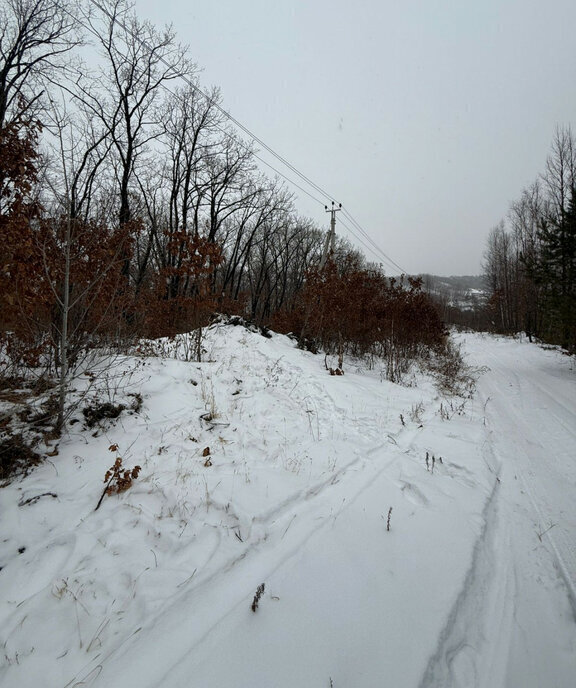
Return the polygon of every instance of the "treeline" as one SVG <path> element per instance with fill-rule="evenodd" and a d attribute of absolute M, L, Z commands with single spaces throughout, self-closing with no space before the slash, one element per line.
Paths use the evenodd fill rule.
<path fill-rule="evenodd" d="M 557 128 L 544 173 L 530 186 L 523 191 L 519 199 L 512 204 L 508 217 L 490 232 L 484 258 L 484 268 L 490 292 L 489 311 L 493 327 L 498 331 L 508 333 L 522 331 L 543 341 L 560 345 L 572 352 L 576 351 L 576 141 L 570 128 Z"/>
<path fill-rule="evenodd" d="M 49 325 L 56 332 L 62 309 L 69 311 L 68 334 L 85 329 L 89 316 L 91 332 L 109 328 L 118 313 L 142 334 L 166 334 L 195 326 L 208 310 L 234 303 L 260 321 L 288 303 L 302 284 L 307 267 L 317 260 L 323 243 L 320 231 L 308 220 L 298 217 L 285 186 L 258 173 L 252 146 L 239 138 L 229 125 L 216 88 L 206 97 L 198 86 L 197 69 L 170 29 L 161 31 L 134 16 L 126 0 L 103 0 L 95 10 L 90 3 L 76 8 L 63 0 L 5 1 L 0 19 L 7 28 L 0 37 L 0 114 L 2 239 L 5 249 L 1 264 L 3 329 L 18 329 L 20 335 L 43 337 Z M 101 64 L 96 71 L 81 62 L 82 49 L 88 44 L 98 49 Z M 174 87 L 177 79 L 188 86 Z"/>
<path fill-rule="evenodd" d="M 258 172 L 254 149 L 231 129 L 217 89 L 204 96 L 198 84 L 198 70 L 170 28 L 161 31 L 135 17 L 127 0 L 109 0 L 78 5 L 61 0 L 4 0 L 0 14 L 3 30 L 0 34 L 0 356 L 4 379 L 27 366 L 58 380 L 60 392 L 58 428 L 62 426 L 68 382 L 82 367 L 86 351 L 117 346 L 142 337 L 170 336 L 204 326 L 213 312 L 238 313 L 258 323 L 310 337 L 328 349 L 390 353 L 392 345 L 402 345 L 405 352 L 444 341 L 438 316 L 415 284 L 391 284 L 355 250 L 341 240 L 323 269 L 318 269 L 324 243 L 322 232 L 309 220 L 298 217 L 286 187 Z M 98 49 L 99 68 L 89 68 L 81 59 L 84 48 Z"/>

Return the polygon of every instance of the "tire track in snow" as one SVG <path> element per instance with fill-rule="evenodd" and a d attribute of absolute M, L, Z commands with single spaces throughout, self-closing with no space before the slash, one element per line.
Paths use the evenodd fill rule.
<path fill-rule="evenodd" d="M 559 389 L 560 402 L 554 395 L 558 380 L 547 374 L 538 350 L 527 350 L 525 361 L 513 345 L 508 349 L 496 340 L 493 348 L 482 346 L 482 353 L 489 355 L 479 363 L 489 363 L 492 372 L 479 384 L 479 395 L 484 409 L 486 430 L 482 450 L 486 463 L 497 477 L 492 494 L 484 509 L 482 530 L 477 540 L 469 570 L 420 683 L 420 688 L 536 688 L 573 685 L 576 638 L 574 623 L 576 619 L 576 547 L 572 537 L 574 522 L 538 535 L 537 524 L 547 524 L 544 514 L 574 514 L 569 477 L 562 470 L 571 468 L 562 459 L 574 445 L 574 404 L 565 403 L 572 389 Z"/>
<path fill-rule="evenodd" d="M 547 531 L 540 536 L 546 535 L 552 549 L 558 572 L 565 585 L 575 622 L 576 620 L 576 545 L 567 532 L 563 528 L 557 529 L 558 523 L 553 523 Z M 537 514 L 539 522 L 542 524 L 546 523 L 542 510 L 533 494 L 525 477 L 520 473 L 520 481 L 535 513 Z M 556 532 L 551 532 L 553 527 Z"/>
<path fill-rule="evenodd" d="M 430 659 L 420 684 L 420 688 L 486 688 L 502 685 L 507 667 L 507 646 L 513 621 L 514 574 L 509 562 L 505 561 L 505 571 L 499 564 L 499 575 L 495 578 L 494 571 L 498 563 L 498 556 L 508 544 L 508 533 L 502 547 L 497 545 L 497 531 L 501 527 L 498 502 L 500 483 L 497 479 L 482 513 L 483 525 L 474 547 L 471 562 L 462 587 L 450 612 L 444 628 L 439 637 L 437 650 Z M 494 638 L 499 638 L 501 643 L 493 643 Z"/>
<path fill-rule="evenodd" d="M 319 532 L 328 527 L 369 489 L 380 476 L 386 474 L 392 464 L 402 459 L 403 453 L 393 449 L 391 456 L 381 463 L 372 462 L 367 466 L 360 466 L 361 456 L 340 469 L 341 480 L 336 482 L 332 479 L 320 482 L 299 499 L 289 501 L 270 514 L 264 523 L 269 527 L 252 539 L 240 553 L 208 575 L 201 577 L 169 600 L 169 607 L 148 620 L 141 630 L 158 633 L 158 638 L 172 630 L 172 612 L 177 608 L 181 609 L 184 605 L 192 609 L 201 603 L 206 589 L 219 589 L 218 600 L 211 605 L 212 619 L 210 624 L 195 635 L 175 638 L 172 649 L 175 653 L 173 664 L 167 663 L 163 669 L 159 668 L 160 678 L 150 677 L 150 685 L 169 685 L 166 680 L 173 669 L 190 654 L 209 639 L 215 629 L 240 606 L 246 604 L 246 598 L 237 596 L 237 589 L 226 582 L 229 574 L 234 571 L 241 579 L 245 575 L 237 570 L 242 566 L 250 570 L 257 567 L 261 578 L 268 579 L 288 561 L 299 553 L 304 545 Z M 95 660 L 103 669 L 103 683 L 99 673 L 94 679 L 94 685 L 108 685 L 108 662 L 118 661 L 122 664 L 128 664 L 141 654 L 133 634 L 114 647 L 104 656 L 98 656 Z M 375 456 L 391 447 L 386 441 L 368 449 L 365 454 Z M 289 543 L 280 556 L 274 555 L 274 547 L 288 534 Z M 328 494 L 331 489 L 336 490 L 345 497 L 340 503 Z M 95 670 L 92 663 L 85 667 L 86 676 L 92 674 Z M 331 503 L 339 503 L 338 509 L 332 511 L 329 507 Z M 78 673 L 76 686 L 83 682 Z M 263 555 L 264 562 L 258 562 L 259 555 Z M 300 507 L 296 514 L 291 511 Z M 357 466 L 359 470 L 349 471 Z M 266 551 L 261 548 L 265 543 Z"/>
<path fill-rule="evenodd" d="M 567 490 L 558 490 L 556 487 L 575 482 L 576 474 L 573 467 L 569 474 L 570 461 L 561 462 L 561 457 L 569 458 L 567 448 L 575 446 L 576 416 L 567 404 L 558 400 L 548 385 L 557 383 L 543 377 L 542 371 L 536 370 L 523 376 L 512 370 L 508 370 L 499 359 L 493 359 L 490 364 L 513 391 L 514 401 L 494 394 L 494 409 L 491 415 L 496 440 L 507 453 L 513 472 L 529 502 L 537 522 L 544 531 L 548 525 L 554 525 L 546 534 L 559 573 L 565 585 L 575 620 L 576 616 L 576 543 L 573 536 L 576 525 L 576 515 L 571 498 L 566 498 Z M 545 407 L 540 406 L 542 398 L 546 403 Z"/>

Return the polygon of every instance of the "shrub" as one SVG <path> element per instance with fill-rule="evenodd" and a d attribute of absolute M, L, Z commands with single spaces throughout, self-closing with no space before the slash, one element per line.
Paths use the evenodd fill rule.
<path fill-rule="evenodd" d="M 125 469 L 123 466 L 123 458 L 118 456 L 113 464 L 107 471 L 104 478 L 106 485 L 102 493 L 95 510 L 99 509 L 105 495 L 119 494 L 127 490 L 131 487 L 134 480 L 137 479 L 142 468 L 138 465 L 131 469 Z M 119 446 L 114 444 L 109 447 L 109 451 L 116 452 Z"/>
<path fill-rule="evenodd" d="M 406 372 L 412 360 L 431 347 L 442 347 L 446 340 L 446 333 L 434 304 L 421 289 L 421 280 L 410 278 L 388 279 L 379 270 L 362 268 L 357 259 L 351 256 L 339 266 L 329 261 L 324 267 L 310 270 L 296 306 L 288 313 L 278 314 L 274 324 L 282 326 L 297 334 L 300 342 L 313 342 L 330 354 L 337 354 L 340 362 L 345 354 L 382 357 L 386 364 L 386 375 L 390 380 L 399 381 Z"/>
<path fill-rule="evenodd" d="M 24 439 L 21 434 L 15 434 L 3 433 L 4 436 L 0 439 L 0 484 L 5 484 L 18 475 L 27 475 L 34 466 L 38 465 L 41 461 L 42 457 L 34 451 Z"/>

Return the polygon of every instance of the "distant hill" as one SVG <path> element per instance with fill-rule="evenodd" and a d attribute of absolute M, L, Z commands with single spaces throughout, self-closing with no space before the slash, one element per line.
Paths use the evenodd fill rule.
<path fill-rule="evenodd" d="M 428 274 L 422 274 L 423 288 L 432 298 L 439 307 L 443 320 L 449 324 L 462 325 L 476 329 L 488 329 L 486 306 L 489 296 L 484 275 L 444 276 L 440 276 Z"/>
<path fill-rule="evenodd" d="M 443 276 L 421 273 L 413 277 L 421 277 L 423 290 L 428 293 L 437 306 L 442 319 L 446 324 L 481 331 L 492 331 L 492 325 L 488 311 L 486 307 L 490 296 L 484 275 L 475 275 Z"/>
<path fill-rule="evenodd" d="M 466 276 L 441 276 L 426 274 L 422 274 L 424 290 L 441 302 L 451 306 L 455 306 L 464 309 L 475 309 L 486 304 L 487 297 L 487 292 L 484 275 Z"/>
<path fill-rule="evenodd" d="M 429 281 L 433 283 L 438 283 L 450 286 L 457 289 L 470 289 L 485 290 L 485 275 L 442 276 L 427 274 L 422 274 L 421 276 L 425 282 Z"/>

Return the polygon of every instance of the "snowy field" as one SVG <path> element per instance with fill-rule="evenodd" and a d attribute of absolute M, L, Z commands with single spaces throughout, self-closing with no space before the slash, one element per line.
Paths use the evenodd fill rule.
<path fill-rule="evenodd" d="M 127 384 L 120 394 L 142 394 L 143 409 L 91 430 L 76 422 L 53 456 L 28 477 L 0 490 L 0 680 L 2 688 L 343 688 L 574 688 L 576 684 L 576 371 L 570 358 L 525 342 L 478 335 L 459 335 L 469 363 L 482 370 L 474 398 L 443 397 L 430 379 L 418 374 L 407 387 L 383 381 L 380 371 L 347 364 L 344 377 L 327 375 L 323 358 L 297 349 L 290 339 L 276 334 L 269 339 L 240 327 L 218 325 L 207 331 L 205 363 L 156 358 L 125 358 L 121 363 Z M 142 472 L 125 493 L 105 496 L 96 512 L 105 474 L 118 456 L 127 469 L 140 464 Z M 265 585 L 255 612 L 251 609 L 259 585 Z"/>

